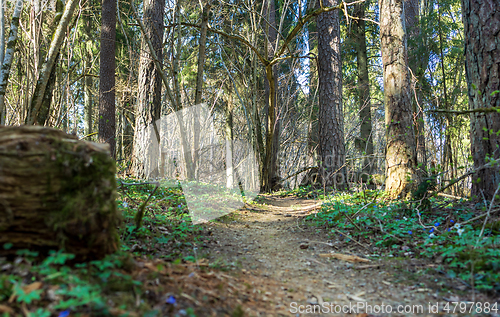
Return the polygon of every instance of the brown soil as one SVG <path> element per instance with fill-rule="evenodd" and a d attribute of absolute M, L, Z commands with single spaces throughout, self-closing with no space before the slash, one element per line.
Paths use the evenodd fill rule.
<path fill-rule="evenodd" d="M 228 273 L 235 279 L 232 284 L 240 287 L 232 297 L 247 316 L 260 316 L 297 315 L 300 304 L 303 312 L 317 304 L 323 306 L 323 314 L 305 314 L 309 316 L 325 315 L 328 310 L 349 312 L 328 314 L 338 316 L 385 316 L 390 314 L 375 311 L 384 305 L 386 313 L 388 305 L 392 307 L 392 316 L 434 316 L 429 311 L 429 304 L 439 306 L 440 316 L 452 315 L 442 311 L 447 302 L 460 301 L 498 301 L 477 293 L 473 294 L 463 282 L 446 279 L 447 290 L 443 290 L 434 283 L 447 277 L 417 274 L 438 265 L 409 257 L 401 260 L 373 258 L 368 255 L 375 253 L 372 248 L 363 248 L 352 241 L 346 242 L 339 237 L 332 240 L 325 229 L 307 226 L 303 218 L 318 211 L 318 201 L 298 199 L 294 197 L 260 196 L 260 204 L 252 205 L 227 216 L 223 220 L 206 224 L 206 229 L 211 238 L 207 240 L 204 251 L 208 251 L 208 261 L 212 266 L 217 265 L 230 268 Z M 369 262 L 352 263 L 324 256 L 331 253 L 339 253 L 371 260 Z M 399 305 L 407 309 L 420 307 L 424 312 L 397 313 Z M 349 307 L 363 304 L 372 306 L 372 312 L 361 309 L 348 311 Z M 207 315 L 214 315 L 217 311 L 207 309 Z"/>

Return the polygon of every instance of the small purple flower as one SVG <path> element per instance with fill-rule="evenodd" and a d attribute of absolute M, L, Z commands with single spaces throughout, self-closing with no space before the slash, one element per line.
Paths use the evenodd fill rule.
<path fill-rule="evenodd" d="M 431 233 L 434 232 L 434 228 L 432 228 L 428 231 Z"/>
<path fill-rule="evenodd" d="M 172 304 L 172 305 L 176 303 L 176 301 L 175 297 L 171 295 L 172 296 L 170 296 L 166 299 L 166 303 L 168 304 Z"/>
<path fill-rule="evenodd" d="M 408 235 L 409 233 L 411 236 L 412 232 L 413 231 L 408 231 Z"/>
<path fill-rule="evenodd" d="M 69 310 L 64 310 L 66 311 L 61 311 L 63 312 L 59 313 L 58 317 L 65 317 L 69 316 L 70 312 Z"/>
<path fill-rule="evenodd" d="M 454 220 L 451 219 L 450 222 L 453 223 L 454 223 Z"/>
<path fill-rule="evenodd" d="M 435 224 L 436 227 L 440 225 L 439 221 L 438 223 L 437 221 Z"/>
<path fill-rule="evenodd" d="M 178 208 L 181 209 L 182 207 L 182 205 L 178 205 Z"/>
<path fill-rule="evenodd" d="M 448 228 L 447 231 L 450 232 L 451 230 L 451 228 Z"/>

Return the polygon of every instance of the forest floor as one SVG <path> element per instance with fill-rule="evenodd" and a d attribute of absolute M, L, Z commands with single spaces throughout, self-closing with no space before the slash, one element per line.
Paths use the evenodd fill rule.
<path fill-rule="evenodd" d="M 383 201 L 377 193 L 364 192 L 317 200 L 302 198 L 297 196 L 316 197 L 314 193 L 307 191 L 260 196 L 237 211 L 206 223 L 193 225 L 181 190 L 177 188 L 155 189 L 151 184 L 121 187 L 117 203 L 124 216 L 124 223 L 120 226 L 121 250 L 103 259 L 74 264 L 72 255 L 59 251 L 40 259 L 36 250 L 18 250 L 16 259 L 0 258 L 0 316 L 60 317 L 117 316 L 147 317 L 162 316 L 189 317 L 222 316 L 240 317 L 245 316 L 443 316 L 472 315 L 472 301 L 480 316 L 499 316 L 499 260 L 498 217 L 490 220 L 492 227 L 484 231 L 483 218 L 477 218 L 478 225 L 466 221 L 478 213 L 473 203 L 467 201 L 455 203 L 439 201 L 431 211 L 417 213 L 401 204 Z M 154 195 L 140 228 L 136 227 L 134 217 L 142 204 Z M 471 260 L 473 273 L 466 271 Z M 209 198 L 215 207 L 217 197 Z"/>
<path fill-rule="evenodd" d="M 327 231 L 305 225 L 303 218 L 318 211 L 318 201 L 269 195 L 261 196 L 258 204 L 250 205 L 225 217 L 222 222 L 212 222 L 205 225 L 205 230 L 211 237 L 204 250 L 208 255 L 208 261 L 236 267 L 240 284 L 248 285 L 246 293 L 252 293 L 254 299 L 241 305 L 243 311 L 249 315 L 272 316 L 283 315 L 287 316 L 305 313 L 313 317 L 328 313 L 339 316 L 385 316 L 392 310 L 392 316 L 417 316 L 446 315 L 446 303 L 467 301 L 492 302 L 484 295 L 465 291 L 464 285 L 457 280 L 448 280 L 446 290 L 442 290 L 434 284 L 439 280 L 423 272 L 437 265 L 429 261 L 411 258 L 403 259 L 378 259 L 354 263 L 327 256 L 333 253 L 356 256 L 361 260 L 369 259 L 374 250 L 345 240 L 329 240 Z"/>

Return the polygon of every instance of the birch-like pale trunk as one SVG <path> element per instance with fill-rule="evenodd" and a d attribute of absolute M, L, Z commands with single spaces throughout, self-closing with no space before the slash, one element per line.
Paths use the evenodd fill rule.
<path fill-rule="evenodd" d="M 11 26 L 10 30 L 9 37 L 6 48 L 4 59 L 2 65 L 0 69 L 0 123 L 1 125 L 5 124 L 5 96 L 8 83 L 8 79 L 10 74 L 10 70 L 18 36 L 18 31 L 20 15 L 22 11 L 23 5 L 23 0 L 18 0 L 15 6 L 14 11 L 11 22 Z"/>
<path fill-rule="evenodd" d="M 49 113 L 48 109 L 41 111 L 43 100 L 50 76 L 60 50 L 62 44 L 65 38 L 68 27 L 79 0 L 69 0 L 66 4 L 64 12 L 52 39 L 47 57 L 41 69 L 33 95 L 31 100 L 30 107 L 25 123 L 29 125 L 37 124 L 44 125 L 46 118 L 40 118 L 39 113 Z"/>
<path fill-rule="evenodd" d="M 3 63 L 5 51 L 5 23 L 4 10 L 5 0 L 0 0 L 0 67 Z"/>

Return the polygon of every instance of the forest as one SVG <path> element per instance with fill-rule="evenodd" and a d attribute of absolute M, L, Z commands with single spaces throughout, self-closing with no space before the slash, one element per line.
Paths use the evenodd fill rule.
<path fill-rule="evenodd" d="M 500 3 L 496 0 L 299 0 L 183 1 L 177 0 L 0 0 L 0 316 L 287 316 L 299 314 L 353 316 L 479 315 L 500 316 L 500 79 Z"/>

